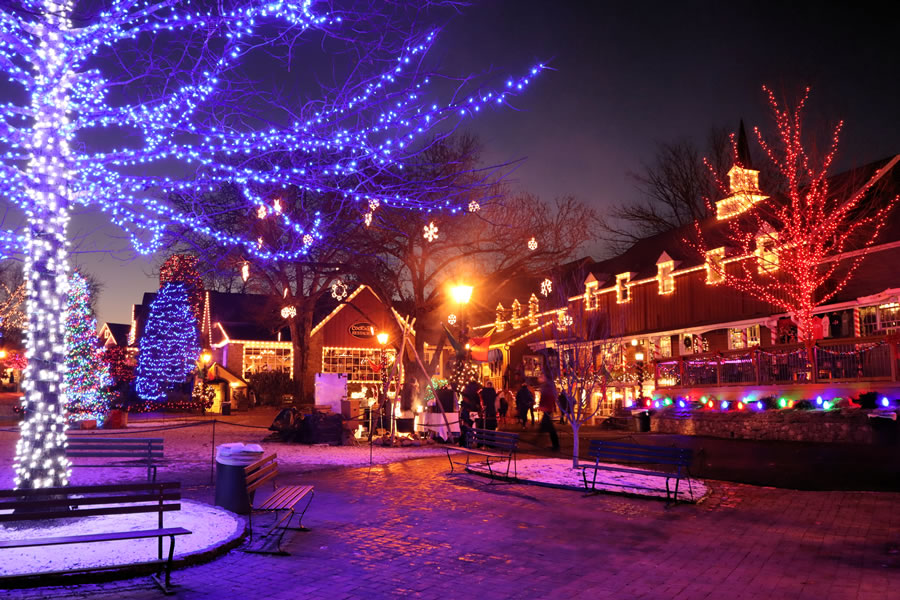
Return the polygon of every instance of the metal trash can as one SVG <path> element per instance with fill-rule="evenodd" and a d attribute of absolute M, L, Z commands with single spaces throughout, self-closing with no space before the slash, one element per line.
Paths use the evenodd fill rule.
<path fill-rule="evenodd" d="M 650 432 L 650 414 L 648 410 L 642 409 L 632 410 L 634 432 Z"/>
<path fill-rule="evenodd" d="M 244 468 L 249 465 L 261 459 L 263 455 L 263 448 L 257 444 L 230 443 L 217 446 L 216 459 L 216 476 L 215 505 L 238 514 L 250 514 L 251 500 L 247 493 Z"/>
<path fill-rule="evenodd" d="M 224 416 L 230 416 L 231 414 L 231 410 L 232 406 L 231 402 L 223 402 L 221 405 L 221 415 Z"/>

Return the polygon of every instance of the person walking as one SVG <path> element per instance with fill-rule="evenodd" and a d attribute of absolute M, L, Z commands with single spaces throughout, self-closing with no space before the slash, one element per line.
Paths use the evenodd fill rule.
<path fill-rule="evenodd" d="M 540 425 L 540 432 L 547 432 L 549 435 L 553 452 L 559 451 L 560 447 L 559 439 L 553 421 L 552 415 L 557 406 L 559 399 L 555 384 L 545 375 L 541 375 L 541 379 L 539 409 L 543 414 Z"/>
<path fill-rule="evenodd" d="M 516 395 L 516 407 L 518 418 L 521 422 L 524 429 L 527 424 L 527 418 L 529 410 L 533 410 L 534 401 L 534 397 L 531 391 L 525 382 L 523 382 Z"/>
<path fill-rule="evenodd" d="M 484 428 L 488 430 L 497 430 L 497 393 L 491 381 L 487 379 L 480 393 L 483 419 L 484 423 Z"/>
<path fill-rule="evenodd" d="M 509 409 L 511 393 L 508 388 L 504 388 L 499 395 L 498 422 L 500 427 L 506 427 L 506 416 Z"/>

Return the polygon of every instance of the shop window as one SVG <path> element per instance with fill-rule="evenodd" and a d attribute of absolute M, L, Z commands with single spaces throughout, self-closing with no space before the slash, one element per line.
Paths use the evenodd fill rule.
<path fill-rule="evenodd" d="M 731 349 L 743 349 L 760 345 L 760 328 L 758 324 L 747 328 L 733 328 L 729 329 L 729 345 Z"/>
<path fill-rule="evenodd" d="M 877 308 L 873 306 L 859 308 L 859 312 L 861 336 L 866 337 L 875 335 L 878 329 L 878 319 Z"/>
<path fill-rule="evenodd" d="M 672 356 L 671 336 L 662 336 L 659 340 L 659 356 L 663 358 L 668 358 Z"/>
<path fill-rule="evenodd" d="M 263 372 L 284 372 L 292 375 L 293 359 L 292 349 L 289 345 L 281 346 L 264 346 L 244 345 L 243 350 L 243 373 L 245 378 L 251 374 Z"/>
<path fill-rule="evenodd" d="M 888 332 L 892 333 L 900 327 L 900 303 L 894 302 L 881 305 L 878 308 L 879 330 L 884 332 Z"/>
<path fill-rule="evenodd" d="M 376 372 L 371 366 L 379 365 L 381 360 L 381 349 L 351 348 L 323 347 L 322 373 L 342 373 L 347 374 L 349 383 L 376 383 L 381 381 L 380 373 Z M 397 352 L 393 349 L 387 349 L 386 353 L 388 365 L 392 363 Z"/>

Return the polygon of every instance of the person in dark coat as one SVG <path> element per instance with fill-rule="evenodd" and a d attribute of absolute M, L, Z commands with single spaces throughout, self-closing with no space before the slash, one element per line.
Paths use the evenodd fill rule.
<path fill-rule="evenodd" d="M 462 399 L 460 405 L 460 445 L 466 447 L 467 438 L 469 429 L 474 428 L 474 422 L 471 416 L 472 413 L 480 413 L 480 401 L 478 393 L 480 387 L 477 382 L 472 381 L 466 384 L 463 389 L 462 394 Z"/>
<path fill-rule="evenodd" d="M 553 451 L 559 451 L 560 447 L 559 439 L 553 422 L 552 413 L 556 410 L 559 399 L 556 387 L 553 381 L 542 374 L 541 380 L 539 409 L 543 414 L 540 425 L 540 432 L 548 432 Z"/>
<path fill-rule="evenodd" d="M 516 395 L 516 407 L 518 418 L 521 421 L 523 428 L 527 425 L 527 418 L 529 410 L 533 410 L 534 401 L 534 397 L 527 384 L 523 382 Z"/>
<path fill-rule="evenodd" d="M 567 416 L 570 406 L 568 397 L 564 391 L 560 391 L 559 394 L 560 421 L 558 422 L 561 424 L 565 424 L 567 421 Z"/>
<path fill-rule="evenodd" d="M 486 381 L 480 393 L 481 401 L 482 413 L 484 420 L 484 428 L 490 430 L 497 430 L 497 394 L 491 381 Z"/>

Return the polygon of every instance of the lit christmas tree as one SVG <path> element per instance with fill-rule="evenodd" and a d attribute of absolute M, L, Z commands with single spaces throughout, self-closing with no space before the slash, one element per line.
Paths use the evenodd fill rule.
<path fill-rule="evenodd" d="M 0 255 L 24 254 L 28 321 L 20 439 L 16 460 L 16 487 L 62 486 L 67 480 L 63 383 L 65 368 L 65 301 L 68 291 L 68 226 L 73 209 L 92 207 L 122 229 L 138 251 L 147 255 L 162 248 L 166 231 L 187 229 L 259 260 L 291 260 L 307 256 L 311 246 L 325 242 L 321 224 L 370 221 L 375 206 L 464 212 L 469 201 L 437 184 L 404 185 L 404 165 L 429 143 L 455 129 L 461 120 L 505 104 L 521 92 L 543 68 L 542 64 L 491 89 L 468 77 L 436 78 L 427 57 L 440 29 L 426 24 L 435 11 L 432 2 L 348 3 L 301 0 L 232 0 L 225 2 L 114 0 L 93 3 L 70 0 L 15 0 L 0 7 L 0 72 L 10 93 L 0 112 L 0 177 L 6 197 L 27 217 L 23 234 L 0 230 Z M 287 188 L 334 197 L 334 211 L 309 211 L 291 216 L 280 210 L 277 198 L 263 196 L 260 190 Z M 285 233 L 262 240 L 244 231 L 225 231 L 211 224 L 211 218 L 225 213 L 266 219 Z M 239 190 L 229 205 L 211 204 L 206 196 L 226 184 Z M 177 208 L 168 200 L 174 195 L 190 200 L 187 208 Z M 322 80 L 321 90 L 298 89 Z"/>
<path fill-rule="evenodd" d="M 160 268 L 160 288 L 167 283 L 183 283 L 188 294 L 189 303 L 197 321 L 199 328 L 204 292 L 204 285 L 197 268 L 197 257 L 181 254 L 174 254 L 167 258 Z"/>
<path fill-rule="evenodd" d="M 85 420 L 96 420 L 99 427 L 108 413 L 111 397 L 107 388 L 113 383 L 107 363 L 104 358 L 103 351 L 98 342 L 96 330 L 96 321 L 91 311 L 89 293 L 87 283 L 81 275 L 76 273 L 71 277 L 65 335 L 66 353 L 65 392 L 67 397 L 66 412 L 70 423 Z"/>
<path fill-rule="evenodd" d="M 188 303 L 188 296 L 183 284 L 171 283 L 164 286 L 151 304 L 149 316 L 143 334 L 140 339 L 136 376 L 136 390 L 139 397 L 146 402 L 159 403 L 164 401 L 169 390 L 185 381 L 196 368 L 196 364 L 201 351 L 198 332 L 192 311 Z"/>

